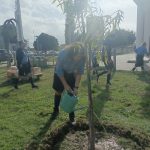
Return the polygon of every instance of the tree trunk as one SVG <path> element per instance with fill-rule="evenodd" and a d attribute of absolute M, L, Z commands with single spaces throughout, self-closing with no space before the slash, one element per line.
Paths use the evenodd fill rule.
<path fill-rule="evenodd" d="M 74 42 L 75 36 L 74 32 L 75 30 L 75 26 L 74 13 L 72 9 L 70 8 L 68 8 L 66 10 L 66 17 L 65 32 L 65 42 L 66 44 L 70 44 L 70 43 Z M 68 5 L 68 7 L 70 6 L 71 8 L 73 4 L 73 2 L 70 2 Z"/>
<path fill-rule="evenodd" d="M 89 107 L 89 111 L 88 115 L 90 116 L 88 116 L 89 122 L 89 128 L 90 132 L 89 137 L 89 141 L 88 150 L 95 150 L 95 138 L 94 123 L 94 119 L 93 104 L 92 94 L 91 87 L 91 74 L 90 76 L 91 72 L 90 74 L 91 70 L 90 72 L 91 68 L 91 47 L 90 44 L 87 48 L 87 75 L 88 89 L 88 93 Z"/>
<path fill-rule="evenodd" d="M 74 19 L 68 16 L 70 15 L 66 14 L 66 18 L 65 31 L 65 40 L 66 44 L 70 44 L 70 43 L 74 42 L 74 32 L 75 29 L 74 25 L 75 27 L 74 23 Z"/>

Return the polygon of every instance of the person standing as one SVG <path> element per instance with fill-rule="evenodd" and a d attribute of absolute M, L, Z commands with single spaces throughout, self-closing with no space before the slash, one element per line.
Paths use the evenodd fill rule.
<path fill-rule="evenodd" d="M 99 66 L 97 59 L 97 53 L 96 49 L 93 49 L 92 53 L 91 57 L 92 55 L 91 59 L 92 63 L 93 74 L 97 74 L 97 72 L 98 74 L 97 69 Z"/>
<path fill-rule="evenodd" d="M 25 76 L 27 76 L 29 81 L 31 84 L 32 88 L 38 88 L 38 86 L 34 84 L 31 71 L 31 65 L 28 54 L 27 53 L 25 49 L 25 42 L 24 44 L 21 40 L 21 42 L 19 42 L 19 47 L 16 52 L 16 58 L 17 66 L 19 74 L 19 78 L 18 78 L 14 79 L 14 88 L 17 89 L 18 89 L 18 85 L 19 79 L 20 77 Z"/>
<path fill-rule="evenodd" d="M 107 86 L 111 85 L 111 81 L 110 83 L 112 77 L 112 73 L 114 68 L 114 63 L 111 57 L 113 55 L 111 53 L 112 49 L 110 45 L 108 45 L 107 47 L 106 45 L 107 57 L 107 62 L 105 66 L 108 72 L 107 73 L 107 79 L 106 84 Z"/>
<path fill-rule="evenodd" d="M 146 46 L 146 42 L 144 42 L 140 47 L 136 48 L 135 49 L 136 57 L 136 61 L 135 65 L 132 70 L 132 71 L 136 71 L 134 70 L 138 67 L 141 67 L 141 70 L 144 71 L 144 57 L 145 53 L 147 56 L 148 54 Z"/>
<path fill-rule="evenodd" d="M 104 62 L 105 67 L 104 71 L 98 74 L 97 80 L 98 82 L 99 77 L 104 74 L 107 74 L 106 85 L 107 86 L 111 85 L 111 81 L 112 73 L 114 66 L 113 59 L 112 61 L 111 54 L 111 50 L 112 50 L 110 45 L 104 45 L 101 52 L 101 57 L 103 64 Z"/>
<path fill-rule="evenodd" d="M 54 110 L 52 116 L 55 118 L 59 113 L 59 106 L 61 98 L 61 96 L 64 90 L 65 90 L 72 93 L 76 95 L 78 94 L 78 90 L 81 78 L 84 72 L 84 67 L 86 55 L 85 50 L 82 44 L 80 43 L 74 43 L 70 45 L 69 45 L 63 50 L 60 53 L 58 57 L 55 69 L 54 75 L 53 86 L 54 91 L 55 89 L 54 104 Z M 69 115 L 69 119 L 71 123 L 75 122 L 75 113 L 73 112 L 72 111 Z"/>

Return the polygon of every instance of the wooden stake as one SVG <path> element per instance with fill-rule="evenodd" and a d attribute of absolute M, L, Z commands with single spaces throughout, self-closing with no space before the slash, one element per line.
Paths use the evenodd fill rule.
<path fill-rule="evenodd" d="M 86 61 L 87 67 L 87 76 L 88 92 L 89 107 L 88 111 L 89 110 L 88 116 L 89 122 L 89 128 L 90 132 L 89 137 L 89 141 L 88 150 L 95 150 L 95 137 L 94 124 L 94 120 L 93 105 L 92 95 L 91 86 L 91 45 L 88 45 L 87 48 L 87 63 Z"/>

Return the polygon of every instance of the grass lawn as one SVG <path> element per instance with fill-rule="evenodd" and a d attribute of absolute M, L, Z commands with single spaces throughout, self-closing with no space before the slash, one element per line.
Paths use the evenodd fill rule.
<path fill-rule="evenodd" d="M 53 123 L 50 119 L 50 116 L 53 109 L 53 97 L 54 93 L 52 89 L 53 69 L 49 69 L 43 70 L 43 76 L 37 84 L 39 85 L 39 89 L 35 90 L 32 90 L 30 84 L 23 84 L 19 86 L 19 90 L 15 90 L 10 86 L 0 87 L 0 149 L 5 150 L 19 149 L 24 149 L 27 144 L 33 141 L 39 142 L 43 139 L 45 135 L 60 126 L 68 119 L 68 115 L 62 111 L 57 119 Z M 112 81 L 112 86 L 108 91 L 105 87 L 105 75 L 100 79 L 98 85 L 94 79 L 92 82 L 92 89 L 94 101 L 94 109 L 96 113 L 102 122 L 106 122 L 115 125 L 125 128 L 129 128 L 136 132 L 142 133 L 150 137 L 150 75 L 141 73 L 121 72 L 116 72 L 116 73 Z M 80 105 L 88 105 L 87 97 L 87 93 L 86 76 L 84 76 L 79 90 L 80 92 L 79 96 L 80 98 Z M 87 110 L 76 111 L 77 119 L 86 119 Z M 0 67 L 0 84 L 5 78 L 5 69 Z"/>

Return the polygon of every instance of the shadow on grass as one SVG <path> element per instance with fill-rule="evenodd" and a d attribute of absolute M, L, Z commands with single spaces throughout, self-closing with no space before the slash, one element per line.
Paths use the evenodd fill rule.
<path fill-rule="evenodd" d="M 0 83 L 0 87 L 3 87 L 11 85 L 13 83 L 9 80 L 5 81 L 4 81 Z"/>
<path fill-rule="evenodd" d="M 42 128 L 40 128 L 40 130 L 37 134 L 32 137 L 31 141 L 27 146 L 25 149 L 28 150 L 33 150 L 34 149 L 35 150 L 39 148 L 39 145 L 42 139 L 45 139 L 43 138 L 47 135 L 46 134 L 50 127 L 53 122 L 57 117 L 53 117 L 52 114 L 50 117 Z"/>
<path fill-rule="evenodd" d="M 150 73 L 146 72 L 142 72 L 137 74 L 139 78 L 139 80 L 143 81 L 144 82 L 148 83 L 148 85 L 145 89 L 145 92 L 142 98 L 141 104 L 142 108 L 142 114 L 143 114 L 145 118 L 150 119 Z"/>
<path fill-rule="evenodd" d="M 4 82 L 0 83 L 0 87 L 13 86 L 11 87 L 15 86 L 13 84 L 13 80 L 9 79 L 11 80 L 2 81 Z M 21 79 L 23 80 L 19 81 L 19 85 L 25 84 L 29 84 L 31 83 L 27 80 L 29 79 Z M 32 80 L 34 80 L 34 82 L 39 82 L 40 80 L 40 78 L 36 78 Z"/>
<path fill-rule="evenodd" d="M 15 89 L 12 89 L 8 90 L 8 91 L 1 94 L 0 95 L 1 98 L 8 98 L 9 97 L 11 92 L 14 92 Z"/>
<path fill-rule="evenodd" d="M 106 89 L 101 90 L 98 95 L 97 94 L 95 98 L 94 96 L 94 112 L 96 113 L 97 117 L 99 117 L 100 119 L 101 115 L 101 114 L 105 105 L 105 104 L 109 99 L 110 101 L 110 96 L 109 87 L 106 87 Z"/>
<path fill-rule="evenodd" d="M 146 62 L 144 67 L 146 71 L 147 69 L 147 71 L 150 70 L 150 67 Z"/>

